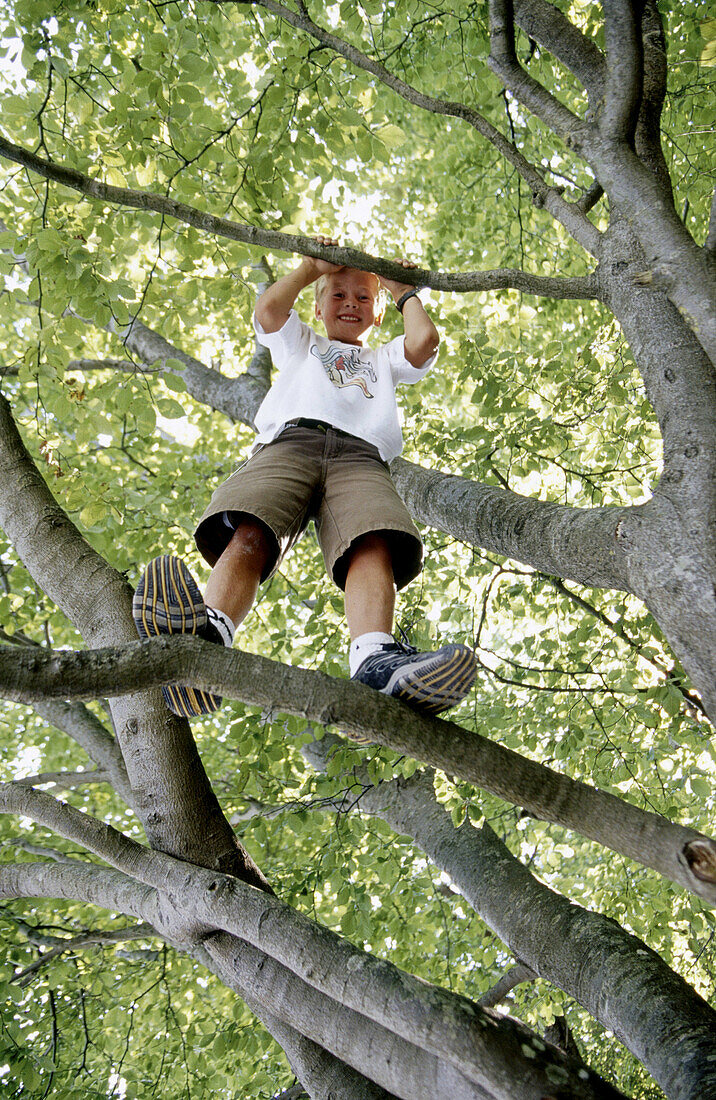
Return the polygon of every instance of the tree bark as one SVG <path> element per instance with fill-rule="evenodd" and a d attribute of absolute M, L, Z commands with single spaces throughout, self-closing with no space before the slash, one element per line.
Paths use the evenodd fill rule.
<path fill-rule="evenodd" d="M 278 712 L 296 715 L 327 726 L 338 726 L 347 737 L 363 742 L 367 739 L 457 776 L 524 808 L 534 816 L 566 826 L 649 867 L 710 901 L 716 900 L 716 841 L 600 790 L 557 773 L 455 723 L 419 714 L 395 699 L 361 685 L 221 647 L 189 635 L 157 638 L 125 647 L 92 652 L 39 654 L 0 647 L 1 694 L 21 702 L 52 694 L 83 697 L 135 691 L 153 684 L 186 683 L 258 706 L 272 714 Z"/>
<path fill-rule="evenodd" d="M 359 809 L 382 817 L 397 833 L 410 835 L 435 864 L 449 874 L 456 887 L 490 927 L 530 970 L 567 992 L 619 1038 L 674 1100 L 698 1100 L 716 1093 L 716 1013 L 642 941 L 622 929 L 616 922 L 580 907 L 542 884 L 514 857 L 487 824 L 477 829 L 467 820 L 457 830 L 434 796 L 432 773 L 420 773 L 408 780 L 395 780 L 369 788 L 360 796 Z M 308 744 L 302 751 L 312 764 L 322 770 L 335 739 Z"/>
<path fill-rule="evenodd" d="M 114 725 L 133 794 L 133 804 L 151 843 L 158 848 L 244 876 L 265 890 L 271 888 L 253 860 L 237 841 L 208 780 L 187 722 L 175 718 L 167 709 L 158 691 L 143 695 L 132 694 L 110 700 Z M 36 468 L 19 435 L 6 399 L 0 394 L 0 523 L 32 576 L 91 644 L 136 641 L 137 633 L 131 614 L 131 590 L 124 577 L 94 552 L 57 503 Z"/>

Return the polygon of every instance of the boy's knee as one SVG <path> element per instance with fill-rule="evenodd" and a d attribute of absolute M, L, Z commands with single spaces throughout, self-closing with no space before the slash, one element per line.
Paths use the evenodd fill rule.
<path fill-rule="evenodd" d="M 276 542 L 275 537 L 265 524 L 256 519 L 248 518 L 241 520 L 234 532 L 224 552 L 232 557 L 246 559 L 263 571 L 269 559 L 276 551 Z"/>
<path fill-rule="evenodd" d="M 379 560 L 389 562 L 393 559 L 389 543 L 383 532 L 368 532 L 355 540 L 350 546 L 346 556 L 349 565 L 359 558 Z"/>

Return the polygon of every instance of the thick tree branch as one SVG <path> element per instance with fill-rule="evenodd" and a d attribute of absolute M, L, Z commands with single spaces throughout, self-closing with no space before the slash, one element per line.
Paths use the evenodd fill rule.
<path fill-rule="evenodd" d="M 133 793 L 133 805 L 153 845 L 243 876 L 264 889 L 272 889 L 247 851 L 239 843 L 221 809 L 202 764 L 187 722 L 175 719 L 166 708 L 159 693 L 111 701 L 113 719 Z M 131 590 L 122 574 L 111 568 L 89 545 L 56 502 L 22 442 L 6 399 L 0 394 L 0 523 L 33 577 L 91 643 L 136 640 L 136 630 L 131 613 Z"/>
<path fill-rule="evenodd" d="M 62 608 L 90 645 L 116 638 L 117 609 L 129 604 L 132 592 L 124 578 L 93 550 L 54 499 L 30 457 L 15 426 L 7 400 L 0 394 L 0 484 L 3 488 L 0 503 L 0 523 L 28 569 L 55 603 Z"/>
<path fill-rule="evenodd" d="M 253 418 L 269 386 L 270 356 L 266 349 L 253 357 L 250 369 L 238 378 L 232 379 L 176 348 L 154 331 L 136 319 L 126 329 L 118 330 L 118 334 L 127 348 L 147 367 L 163 371 L 168 359 L 179 360 L 184 366 L 183 371 L 171 368 L 184 379 L 189 394 L 216 411 L 223 413 L 233 421 L 254 427 Z"/>
<path fill-rule="evenodd" d="M 230 876 L 220 875 L 144 848 L 104 824 L 38 791 L 21 791 L 10 785 L 0 785 L 2 810 L 27 814 L 87 848 L 117 868 L 168 896 L 177 909 L 209 928 L 229 933 L 230 939 L 204 934 L 201 940 L 211 955 L 215 939 L 229 949 L 232 967 L 245 973 L 248 966 L 259 1001 L 269 1011 L 288 1021 L 311 1040 L 330 1046 L 331 1052 L 359 1069 L 376 1059 L 373 1065 L 383 1072 L 374 1079 L 390 1090 L 401 1083 L 394 1075 L 401 1064 L 416 1067 L 412 1097 L 430 1100 L 449 1086 L 454 1097 L 472 1100 L 483 1094 L 475 1085 L 499 1096 L 508 1096 L 516 1069 L 525 1098 L 540 1095 L 554 1069 L 559 1071 L 566 1094 L 575 1098 L 618 1095 L 593 1076 L 587 1082 L 551 1049 L 540 1050 L 532 1035 L 514 1021 L 483 1014 L 476 1004 L 428 984 L 356 948 L 279 901 Z M 331 997 L 332 1012 L 322 1012 L 321 998 Z M 284 968 L 299 980 L 286 979 Z"/>
<path fill-rule="evenodd" d="M 605 72 L 604 57 L 594 42 L 581 33 L 575 25 L 554 6 L 546 0 L 514 0 L 513 4 L 515 21 L 526 34 L 545 48 L 572 72 L 584 87 L 587 93 L 590 107 L 594 108 L 603 95 Z"/>
<path fill-rule="evenodd" d="M 647 165 L 660 180 L 665 189 L 671 190 L 671 182 L 661 143 L 661 119 L 667 86 L 667 56 L 665 35 L 656 0 L 647 0 L 643 5 L 641 32 L 641 45 L 643 56 L 642 92 L 635 138 L 635 149 L 642 162 Z"/>
<path fill-rule="evenodd" d="M 456 830 L 447 812 L 436 800 L 431 771 L 365 788 L 358 803 L 359 810 L 382 817 L 397 833 L 410 835 L 436 866 L 447 872 L 458 890 L 528 970 L 558 986 L 584 1006 L 606 1028 L 614 1031 L 671 1095 L 677 1095 L 674 1086 L 685 1066 L 682 1096 L 699 1097 L 706 1082 L 702 1075 L 716 1048 L 714 1011 L 654 952 L 612 920 L 582 908 L 539 882 L 509 851 L 487 824 L 478 829 L 467 820 Z M 303 755 L 320 771 L 340 739 L 330 736 L 302 747 Z"/>
<path fill-rule="evenodd" d="M 179 936 L 181 942 L 180 949 L 186 950 L 210 969 L 217 970 L 201 945 L 195 922 L 188 922 L 153 889 L 122 873 L 92 864 L 58 868 L 46 862 L 0 866 L 0 898 L 48 897 L 73 899 L 131 915 L 150 924 L 171 943 Z M 238 991 L 249 1007 L 263 1022 L 287 1053 L 291 1064 L 310 1071 L 306 1080 L 314 1080 L 319 1087 L 336 1084 L 336 1096 L 343 1100 L 358 1100 L 358 1078 L 354 1071 L 341 1073 L 341 1064 L 328 1053 L 306 1039 L 294 1029 L 263 1010 L 254 990 L 248 982 L 246 988 Z M 393 1096 L 367 1086 L 365 1094 L 369 1100 L 396 1100 Z M 236 974 L 232 982 L 225 972 L 222 977 L 232 988 L 237 989 Z"/>
<path fill-rule="evenodd" d="M 631 226 L 645 254 L 648 272 L 644 278 L 665 291 L 671 301 L 683 315 L 712 362 L 716 365 L 716 274 L 705 252 L 695 242 L 682 222 L 674 206 L 672 193 L 662 174 L 657 174 L 631 149 L 622 143 L 603 140 L 597 131 L 586 131 L 573 143 L 587 157 L 597 179 L 609 197 L 612 208 Z"/>
<path fill-rule="evenodd" d="M 644 0 L 609 0 L 604 6 L 607 75 L 605 85 L 603 105 L 596 115 L 601 136 L 607 141 L 617 141 L 632 145 L 641 100 L 643 72 L 643 52 L 641 36 L 641 10 Z"/>
<path fill-rule="evenodd" d="M 583 509 L 535 500 L 502 488 L 426 469 L 398 457 L 391 465 L 391 472 L 401 495 L 417 520 L 438 528 L 469 544 L 517 559 L 543 572 L 570 578 L 588 586 L 632 590 L 627 568 L 616 537 L 617 525 L 634 509 L 608 506 Z"/>
<path fill-rule="evenodd" d="M 565 107 L 528 73 L 520 65 L 515 48 L 513 6 L 511 0 L 489 0 L 490 50 L 488 65 L 520 103 L 525 106 L 568 144 L 572 134 L 582 126 L 581 120 Z"/>
<path fill-rule="evenodd" d="M 174 636 L 96 652 L 39 654 L 6 648 L 0 650 L 1 693 L 23 703 L 43 695 L 87 697 L 140 690 L 152 684 L 186 683 L 275 712 L 294 714 L 328 726 L 337 726 L 350 738 L 372 740 L 466 780 L 524 808 L 534 816 L 564 825 L 649 867 L 712 902 L 716 901 L 716 841 L 606 793 L 561 775 L 454 723 L 421 716 L 396 700 L 349 681 L 336 680 L 321 673 L 278 664 L 261 657 L 221 648 L 191 636 Z"/>

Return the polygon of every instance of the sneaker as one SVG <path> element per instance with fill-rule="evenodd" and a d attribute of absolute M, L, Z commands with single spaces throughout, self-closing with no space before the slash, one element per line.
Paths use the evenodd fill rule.
<path fill-rule="evenodd" d="M 137 587 L 133 602 L 133 616 L 140 638 L 145 638 L 182 633 L 196 634 L 208 640 L 224 644 L 215 626 L 208 620 L 206 607 L 200 591 L 190 571 L 180 558 L 172 556 L 162 556 L 150 561 Z M 168 707 L 176 715 L 187 718 L 215 712 L 221 704 L 221 698 L 199 689 L 169 684 L 161 689 Z"/>
<path fill-rule="evenodd" d="M 433 652 L 420 652 L 414 647 L 397 642 L 385 645 L 365 659 L 351 679 L 365 684 L 383 693 L 397 697 L 415 709 L 430 715 L 436 715 L 456 705 L 466 697 L 477 676 L 477 665 L 473 652 L 464 645 L 448 644 Z"/>

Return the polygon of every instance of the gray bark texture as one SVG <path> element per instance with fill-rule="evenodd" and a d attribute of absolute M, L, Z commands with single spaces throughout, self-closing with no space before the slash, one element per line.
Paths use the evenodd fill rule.
<path fill-rule="evenodd" d="M 151 888 L 155 903 L 151 923 L 173 944 L 193 951 L 198 943 L 218 965 L 235 975 L 231 983 L 246 998 L 354 1068 L 369 1066 L 369 1079 L 406 1100 L 428 1100 L 449 1087 L 460 1100 L 488 1097 L 536 1100 L 557 1081 L 557 1097 L 618 1097 L 618 1092 L 513 1021 L 495 1017 L 469 1001 L 429 985 L 356 948 L 279 901 L 232 877 L 189 865 L 164 854 L 145 849 L 108 826 L 40 792 L 5 783 L 0 790 L 0 810 L 27 814 L 113 864 L 125 891 L 130 881 Z M 85 881 L 81 864 L 69 878 L 61 896 L 75 896 Z M 38 892 L 46 890 L 47 864 L 38 867 Z M 12 890 L 13 876 L 24 871 L 9 867 L 3 872 Z M 124 911 L 141 915 L 125 902 Z"/>
<path fill-rule="evenodd" d="M 615 1090 L 527 1030 L 359 951 L 276 899 L 260 869 L 235 838 L 202 765 L 187 723 L 169 716 L 156 685 L 184 680 L 266 708 L 294 714 L 408 754 L 627 855 L 713 903 L 716 899 L 715 841 L 534 763 L 452 723 L 423 718 L 365 688 L 236 652 L 210 653 L 196 638 L 137 643 L 126 579 L 95 553 L 55 501 L 26 451 L 4 398 L 0 398 L 0 522 L 31 575 L 81 633 L 90 651 L 73 655 L 13 644 L 0 652 L 2 694 L 32 704 L 44 718 L 73 737 L 140 818 L 150 849 L 20 782 L 2 787 L 3 809 L 43 822 L 113 865 L 114 870 L 18 845 L 51 861 L 0 867 L 0 897 L 73 897 L 144 920 L 173 946 L 194 956 L 240 994 L 273 1033 L 313 1100 L 416 1100 L 451 1094 L 457 1100 L 617 1097 Z M 539 296 L 598 300 L 610 308 L 629 342 L 663 435 L 665 467 L 651 500 L 640 507 L 573 509 L 396 460 L 392 468 L 400 491 L 420 521 L 475 546 L 516 559 L 552 576 L 633 593 L 651 610 L 714 720 L 716 715 L 716 201 L 704 249 L 699 247 L 678 217 L 658 131 L 667 75 L 664 36 L 656 3 L 605 2 L 605 53 L 546 0 L 490 0 L 490 65 L 508 91 L 580 157 L 595 183 L 573 204 L 473 107 L 429 96 L 311 18 L 303 2 L 290 9 L 276 0 L 247 3 L 290 24 L 297 33 L 383 84 L 416 108 L 470 127 L 524 179 L 534 198 L 592 258 L 587 277 L 556 278 L 508 269 L 463 273 L 411 270 L 353 249 L 321 246 L 309 238 L 238 224 L 159 194 L 111 186 L 0 137 L 0 156 L 96 202 L 152 211 L 211 234 L 263 248 L 321 257 L 436 289 L 470 292 L 511 287 Z M 524 965 L 566 991 L 623 1041 L 674 1100 L 716 1098 L 716 1054 L 712 1011 L 653 952 L 612 922 L 572 904 L 535 880 L 488 827 L 452 829 L 426 774 L 365 790 L 360 806 L 413 837 Z M 251 425 L 269 381 L 268 357 L 256 348 L 241 378 L 229 379 L 137 321 L 115 334 L 123 357 L 104 361 L 101 369 L 126 370 L 128 359 L 155 371 L 178 359 L 190 395 L 233 421 Z M 515 49 L 515 25 L 568 68 L 585 89 L 589 107 L 583 118 L 571 112 L 533 78 Z M 76 700 L 109 696 L 114 734 Z M 599 231 L 587 215 L 604 194 L 609 206 L 608 229 Z"/>
<path fill-rule="evenodd" d="M 372 786 L 359 774 L 354 781 L 367 783 L 358 803 L 362 812 L 378 815 L 398 833 L 410 835 L 436 866 L 448 873 L 454 885 L 522 963 L 521 982 L 537 975 L 548 980 L 572 996 L 620 1040 L 642 1062 L 669 1096 L 682 1097 L 716 1094 L 716 1013 L 640 939 L 625 932 L 617 923 L 575 904 L 539 882 L 509 851 L 487 824 L 477 829 L 467 820 L 457 830 L 435 798 L 432 773 L 426 771 L 411 778 Z M 339 741 L 329 737 L 303 747 L 304 756 L 321 771 Z"/>
<path fill-rule="evenodd" d="M 492 740 L 449 721 L 423 716 L 392 698 L 361 685 L 215 645 L 189 635 L 133 643 L 129 647 L 74 653 L 30 651 L 0 646 L 0 694 L 20 702 L 61 694 L 84 698 L 142 690 L 158 684 L 188 683 L 228 698 L 238 698 L 272 713 L 287 713 L 340 729 L 344 735 L 361 743 L 367 740 L 420 760 L 523 807 L 533 816 L 563 825 L 650 868 L 713 903 L 716 899 L 716 841 L 528 759 Z"/>

